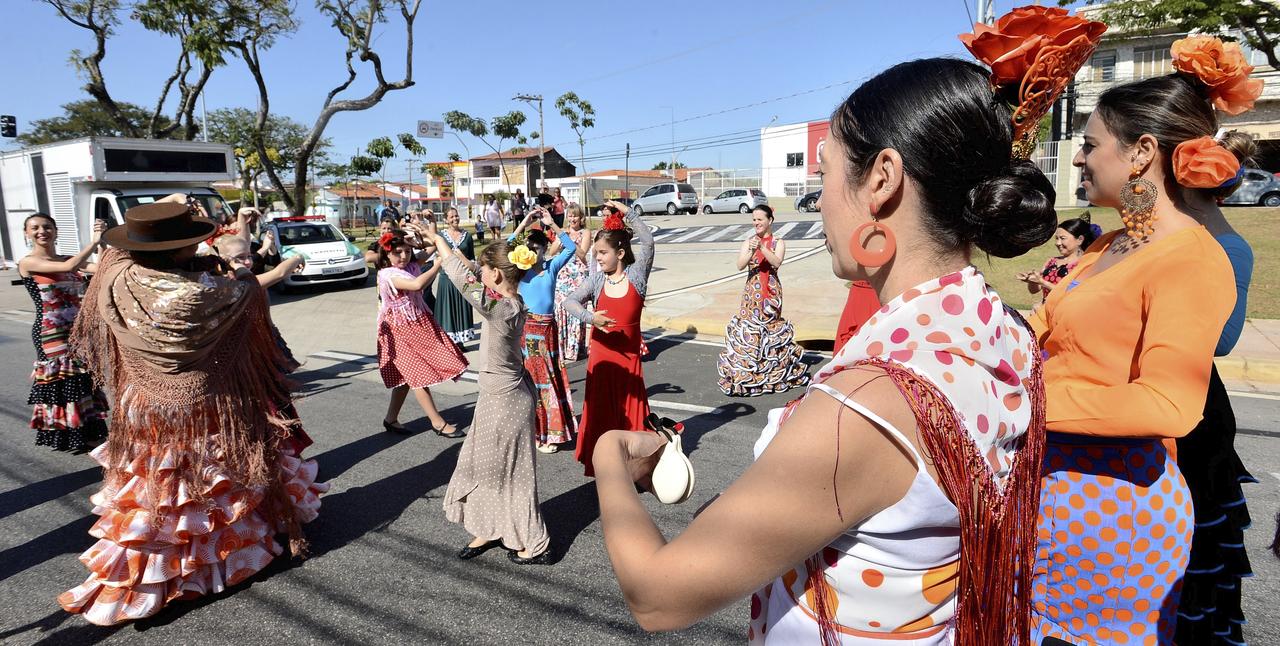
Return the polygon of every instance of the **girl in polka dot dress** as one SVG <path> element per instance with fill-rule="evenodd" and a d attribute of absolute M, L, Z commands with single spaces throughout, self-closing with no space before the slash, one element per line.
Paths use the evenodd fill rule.
<path fill-rule="evenodd" d="M 438 264 L 424 271 L 415 256 L 415 250 L 406 240 L 406 231 L 397 230 L 383 233 L 378 242 L 378 288 L 381 299 L 378 320 L 378 345 L 379 367 L 385 386 L 393 391 L 383 425 L 388 432 L 405 433 L 405 429 L 398 421 L 399 413 L 410 389 L 424 410 L 435 433 L 443 437 L 456 438 L 465 435 L 441 416 L 428 389 L 432 385 L 457 379 L 469 365 L 462 353 L 438 324 L 423 299 L 423 291 L 428 289 L 440 269 Z"/>
<path fill-rule="evenodd" d="M 26 218 L 24 232 L 31 242 L 32 252 L 18 262 L 19 272 L 35 306 L 36 318 L 32 328 L 32 339 L 37 355 L 32 374 L 33 386 L 27 403 L 34 407 L 29 427 L 36 431 L 36 444 L 62 450 L 83 451 L 106 435 L 106 400 L 83 363 L 71 356 L 68 340 L 71 326 L 79 310 L 86 281 L 79 269 L 87 267 L 89 258 L 98 248 L 102 224 L 96 225 L 91 244 L 72 257 L 63 257 L 56 254 L 57 226 L 53 219 L 45 214 L 38 213 Z"/>

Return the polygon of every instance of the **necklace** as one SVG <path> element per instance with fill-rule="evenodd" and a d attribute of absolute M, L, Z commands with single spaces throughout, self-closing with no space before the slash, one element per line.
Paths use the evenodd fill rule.
<path fill-rule="evenodd" d="M 616 281 L 606 276 L 606 282 L 611 285 L 617 285 L 626 280 L 626 275 L 624 272 Z"/>

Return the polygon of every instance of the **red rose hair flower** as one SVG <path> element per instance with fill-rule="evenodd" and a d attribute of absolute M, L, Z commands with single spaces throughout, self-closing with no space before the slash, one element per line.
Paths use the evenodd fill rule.
<path fill-rule="evenodd" d="M 385 251 L 390 251 L 392 248 L 391 242 L 397 237 L 391 232 L 386 232 L 379 238 L 378 245 Z"/>
<path fill-rule="evenodd" d="M 624 218 L 616 212 L 609 215 L 604 219 L 603 226 L 604 230 L 621 230 L 625 229 Z"/>

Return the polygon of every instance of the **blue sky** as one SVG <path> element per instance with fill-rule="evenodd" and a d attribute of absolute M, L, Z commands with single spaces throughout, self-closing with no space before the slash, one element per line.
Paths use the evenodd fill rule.
<path fill-rule="evenodd" d="M 756 130 L 777 116 L 779 124 L 822 118 L 863 79 L 895 62 L 926 56 L 966 54 L 955 36 L 970 29 L 964 0 L 915 0 L 900 2 L 821 0 L 768 1 L 652 0 L 642 3 L 601 0 L 449 2 L 425 0 L 416 28 L 415 87 L 390 94 L 371 111 L 338 114 L 327 129 L 336 157 L 346 157 L 375 137 L 413 130 L 418 119 L 439 120 L 448 109 L 489 117 L 520 108 L 531 118 L 522 131 L 537 130 L 535 111 L 509 99 L 517 93 L 541 93 L 545 100 L 546 141 L 574 161 L 578 155 L 575 136 L 551 103 L 567 89 L 594 103 L 598 125 L 587 133 L 588 171 L 623 166 L 623 159 L 592 161 L 590 156 L 620 153 L 628 141 L 634 149 L 664 147 L 660 152 L 631 158 L 632 168 L 647 168 L 670 155 L 672 107 L 677 151 L 695 139 Z M 84 97 L 81 81 L 67 61 L 72 48 L 91 49 L 90 33 L 66 22 L 51 7 L 35 0 L 5 0 L 0 35 L 6 68 L 0 112 L 16 114 L 22 130 L 30 120 L 60 114 L 60 104 Z M 311 125 L 326 91 L 342 78 L 342 42 L 309 0 L 298 1 L 301 30 L 263 55 L 274 111 Z M 161 80 L 172 67 L 177 48 L 168 38 L 126 23 L 109 43 L 104 72 L 114 98 L 144 105 L 154 104 Z M 256 106 L 256 94 L 241 61 L 234 59 L 214 74 L 208 86 L 207 108 Z M 758 142 L 685 151 L 679 159 L 690 166 L 759 167 Z M 383 26 L 377 41 L 390 78 L 398 78 L 403 68 L 403 31 L 395 20 Z M 451 152 L 467 154 L 456 138 L 423 141 L 434 161 Z M 472 156 L 490 152 L 479 140 L 463 136 Z M 404 180 L 406 163 L 392 162 L 389 177 Z M 1014 5 L 998 3 L 998 12 Z"/>

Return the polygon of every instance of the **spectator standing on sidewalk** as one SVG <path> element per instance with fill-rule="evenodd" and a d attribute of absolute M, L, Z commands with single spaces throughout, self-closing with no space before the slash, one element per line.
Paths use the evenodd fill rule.
<path fill-rule="evenodd" d="M 561 190 L 558 186 L 554 191 L 553 201 L 549 210 L 554 221 L 557 227 L 563 228 L 565 215 L 567 209 L 568 203 L 562 195 Z"/>
<path fill-rule="evenodd" d="M 1018 274 L 1017 278 L 1027 284 L 1028 290 L 1031 294 L 1041 294 L 1041 304 L 1048 298 L 1050 291 L 1067 275 L 1072 271 L 1085 252 L 1102 233 L 1101 228 L 1091 223 L 1090 213 L 1086 212 L 1080 217 L 1066 220 L 1060 223 L 1053 240 L 1059 255 L 1048 259 L 1040 272 L 1030 271 Z"/>

